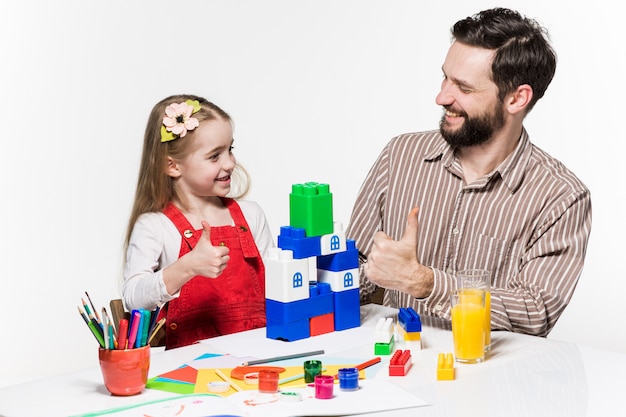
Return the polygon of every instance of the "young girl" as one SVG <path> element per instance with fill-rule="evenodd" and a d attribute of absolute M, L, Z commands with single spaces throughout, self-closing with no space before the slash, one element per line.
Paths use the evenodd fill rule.
<path fill-rule="evenodd" d="M 249 189 L 249 176 L 236 162 L 233 152 L 233 129 L 231 117 L 216 105 L 199 96 L 179 95 L 166 98 L 154 106 L 148 120 L 136 193 L 125 242 L 126 259 L 122 294 L 127 309 L 153 309 L 163 304 L 161 311 L 166 317 L 166 349 L 183 346 L 206 338 L 265 326 L 264 265 L 261 256 L 274 244 L 266 218 L 259 205 L 253 202 L 235 199 L 243 197 Z M 238 178 L 243 179 L 237 190 L 230 183 Z"/>

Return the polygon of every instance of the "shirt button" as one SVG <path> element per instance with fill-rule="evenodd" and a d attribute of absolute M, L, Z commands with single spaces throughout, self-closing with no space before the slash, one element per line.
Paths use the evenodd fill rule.
<path fill-rule="evenodd" d="M 458 235 L 459 234 L 459 230 L 458 228 L 454 228 L 452 231 L 452 232 L 454 235 Z"/>
<path fill-rule="evenodd" d="M 443 307 L 441 304 L 436 304 L 434 308 L 435 310 L 439 312 L 440 311 L 444 308 Z"/>
<path fill-rule="evenodd" d="M 170 323 L 169 326 L 171 330 L 176 330 L 177 328 L 177 323 Z"/>

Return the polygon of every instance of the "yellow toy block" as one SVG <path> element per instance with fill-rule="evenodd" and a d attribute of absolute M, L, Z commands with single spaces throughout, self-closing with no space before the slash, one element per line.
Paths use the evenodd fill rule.
<path fill-rule="evenodd" d="M 397 325 L 396 327 L 399 334 L 403 340 L 408 341 L 420 341 L 421 339 L 421 332 L 407 332 L 401 325 Z"/>
<path fill-rule="evenodd" d="M 437 380 L 455 380 L 454 358 L 452 353 L 439 353 L 438 357 L 437 372 Z"/>

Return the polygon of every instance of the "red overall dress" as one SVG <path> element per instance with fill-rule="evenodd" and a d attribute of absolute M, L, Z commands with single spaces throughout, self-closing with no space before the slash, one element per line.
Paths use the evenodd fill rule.
<path fill-rule="evenodd" d="M 211 227 L 211 240 L 213 245 L 223 245 L 228 247 L 230 259 L 222 274 L 215 278 L 196 276 L 182 286 L 179 297 L 169 301 L 164 309 L 167 318 L 166 325 L 166 350 L 191 344 L 199 340 L 265 326 L 266 322 L 265 309 L 265 298 L 264 265 L 255 243 L 249 227 L 238 204 L 234 199 L 222 198 L 236 226 L 227 226 Z M 170 203 L 163 212 L 174 224 L 181 234 L 182 240 L 179 258 L 194 249 L 202 233 L 202 229 L 195 231 L 181 211 Z"/>

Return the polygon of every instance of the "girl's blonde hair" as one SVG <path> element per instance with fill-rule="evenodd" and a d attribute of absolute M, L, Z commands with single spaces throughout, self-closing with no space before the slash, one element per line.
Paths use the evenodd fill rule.
<path fill-rule="evenodd" d="M 145 132 L 142 154 L 134 202 L 129 220 L 125 239 L 124 252 L 126 252 L 134 225 L 141 214 L 151 212 L 161 212 L 170 201 L 176 200 L 185 206 L 186 202 L 177 192 L 174 186 L 174 180 L 166 172 L 168 156 L 174 159 L 183 159 L 190 151 L 194 136 L 195 130 L 188 131 L 185 137 L 165 142 L 161 142 L 161 128 L 165 114 L 165 108 L 172 103 L 180 103 L 189 100 L 197 100 L 200 104 L 200 110 L 192 115 L 200 122 L 219 119 L 232 123 L 231 117 L 221 108 L 205 99 L 194 95 L 173 95 L 162 100 L 154 106 L 149 116 Z M 242 198 L 248 193 L 250 186 L 250 178 L 247 172 L 238 162 L 232 174 L 233 186 L 228 196 L 232 198 Z"/>

